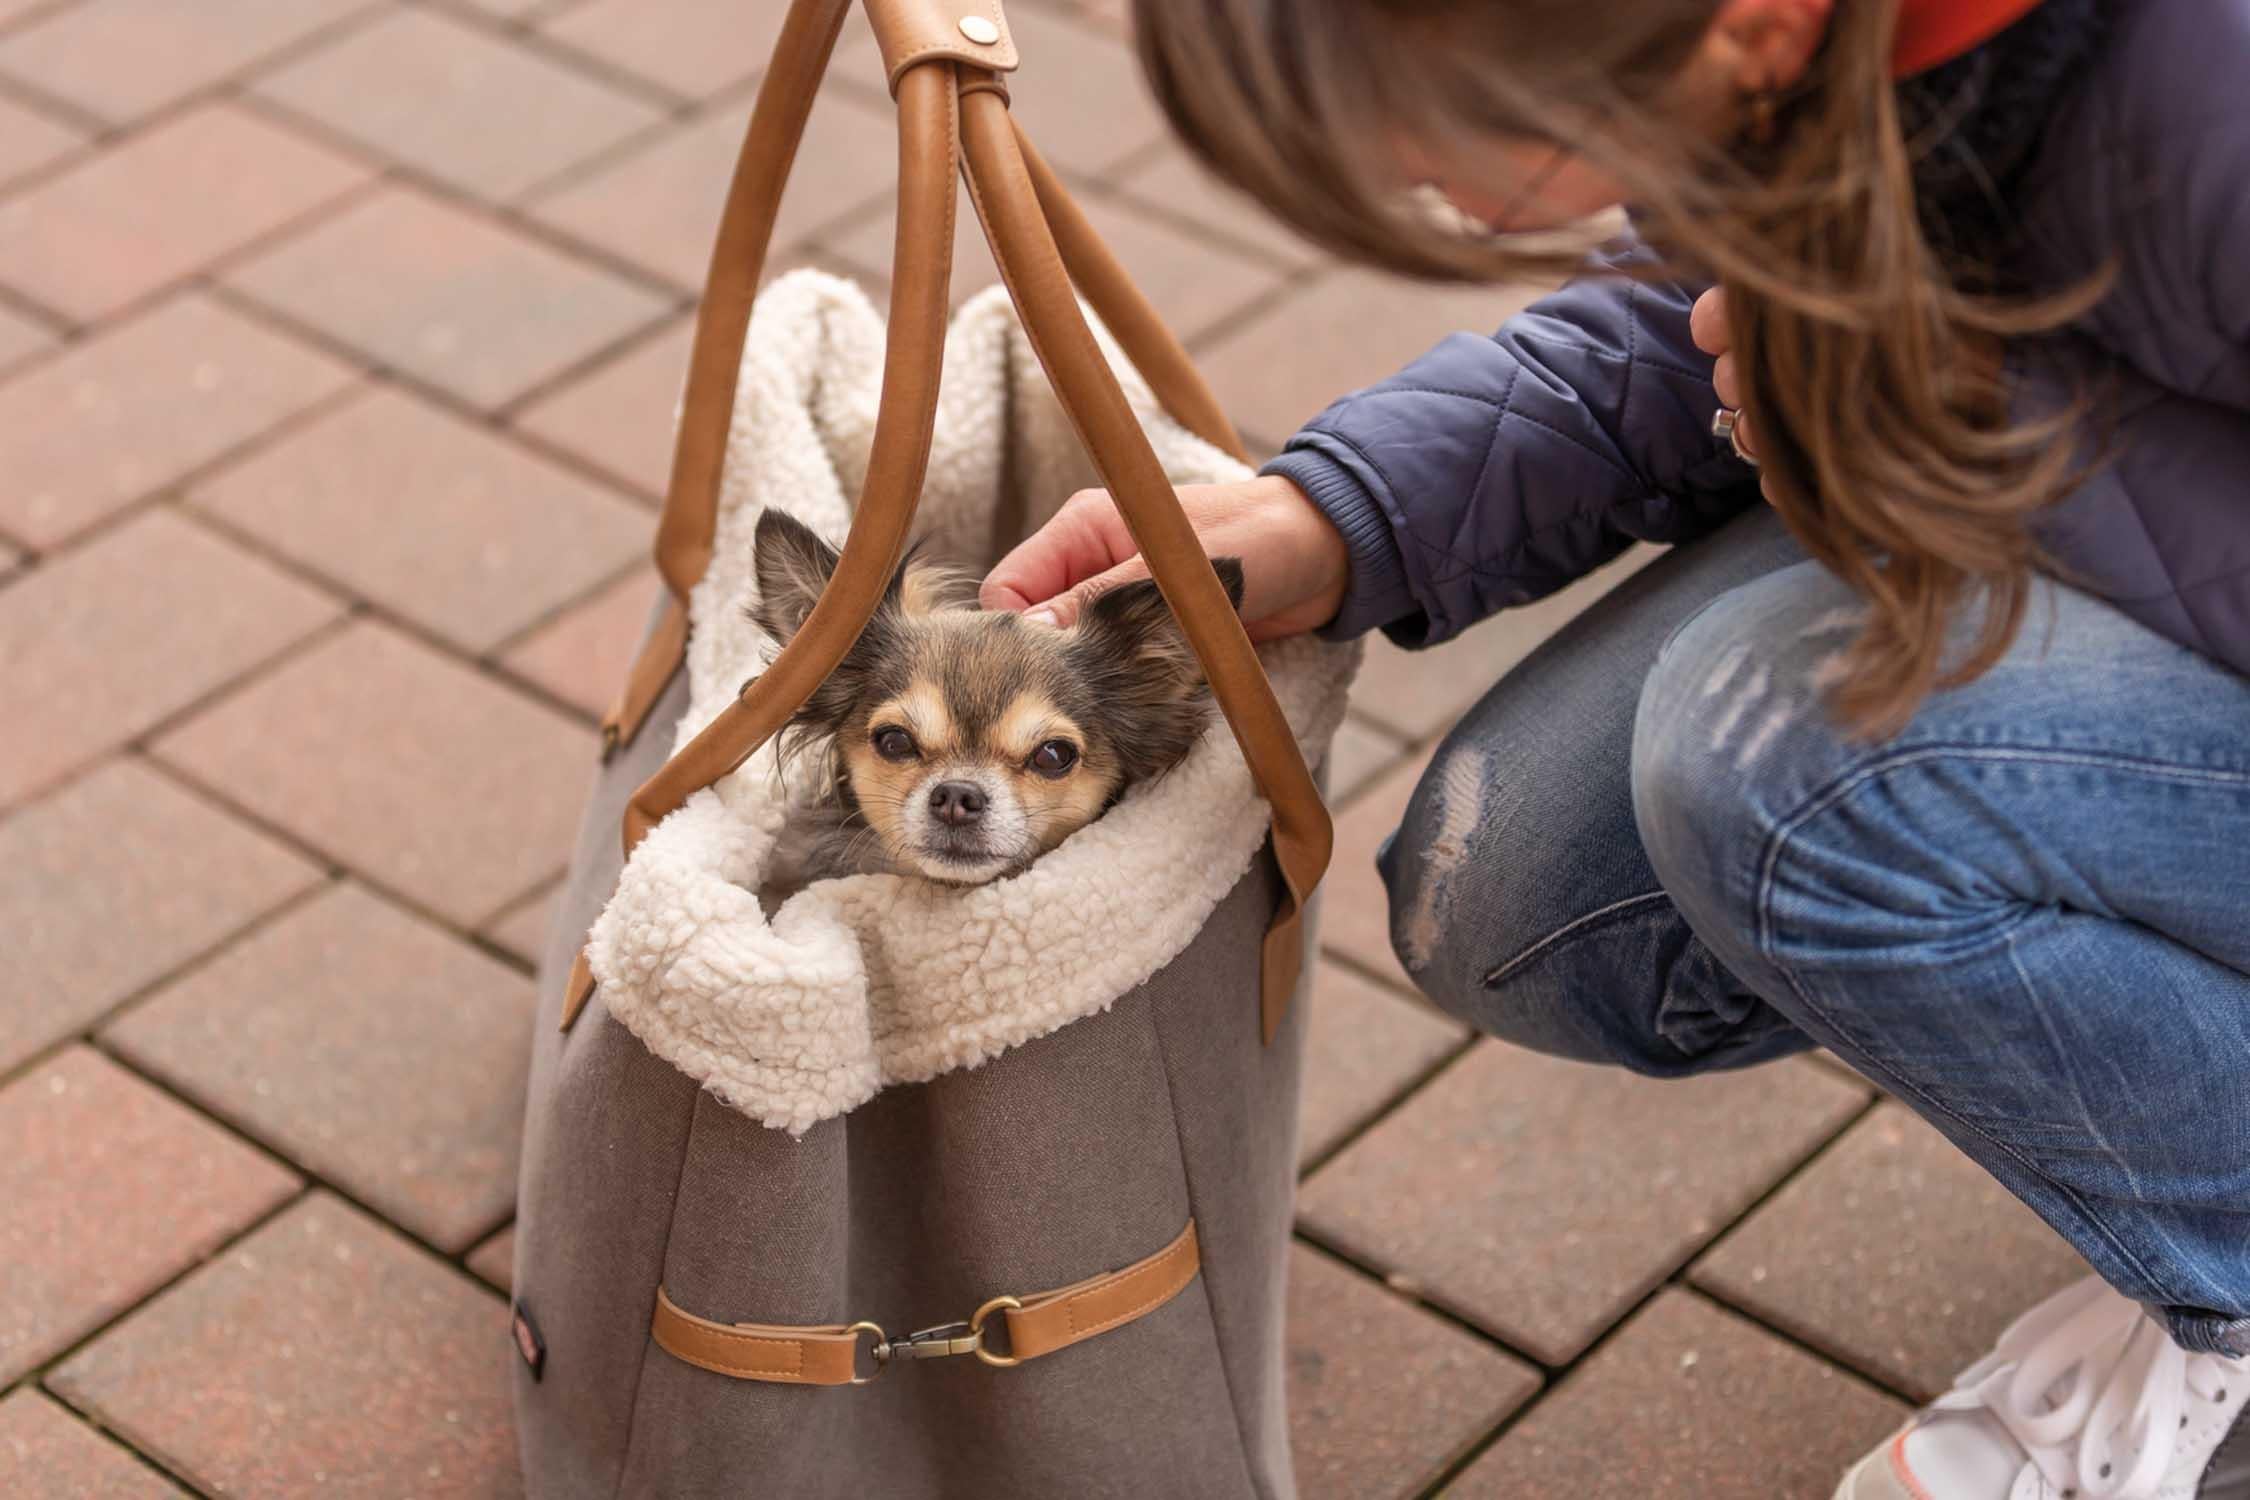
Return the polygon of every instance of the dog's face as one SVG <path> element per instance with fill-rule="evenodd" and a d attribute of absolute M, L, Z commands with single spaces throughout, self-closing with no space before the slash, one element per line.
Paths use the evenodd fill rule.
<path fill-rule="evenodd" d="M 897 574 L 871 623 L 844 662 L 798 714 L 790 733 L 806 749 L 825 743 L 836 769 L 838 790 L 889 868 L 952 883 L 979 883 L 1019 870 L 1101 814 L 1129 786 L 1162 774 L 1184 757 L 1209 722 L 1210 698 L 1199 668 L 1153 583 L 1130 584 L 1098 598 L 1068 632 L 1026 623 L 1014 614 L 978 612 L 966 582 L 911 561 Z M 800 522 L 771 510 L 761 517 L 756 536 L 757 624 L 783 643 L 801 626 L 837 564 L 837 554 Z M 1240 564 L 1225 558 L 1217 564 L 1233 598 L 1240 598 Z"/>

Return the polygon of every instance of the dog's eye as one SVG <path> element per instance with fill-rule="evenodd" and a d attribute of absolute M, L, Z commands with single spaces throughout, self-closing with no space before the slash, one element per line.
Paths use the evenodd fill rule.
<path fill-rule="evenodd" d="M 1077 763 L 1079 752 L 1075 746 L 1064 740 L 1050 740 L 1039 745 L 1032 754 L 1029 761 L 1030 767 L 1043 776 L 1058 778 L 1067 773 Z"/>
<path fill-rule="evenodd" d="M 900 762 L 914 759 L 917 753 L 917 748 L 911 735 L 905 729 L 894 726 L 887 726 L 874 731 L 871 737 L 873 746 L 877 753 L 886 760 Z"/>

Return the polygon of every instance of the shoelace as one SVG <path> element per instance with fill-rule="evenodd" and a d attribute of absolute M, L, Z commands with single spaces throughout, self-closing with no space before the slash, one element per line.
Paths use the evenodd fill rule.
<path fill-rule="evenodd" d="M 2224 1400 L 2227 1379 L 2246 1375 L 2240 1362 L 2180 1350 L 2141 1306 L 2091 1278 L 2029 1315 L 2005 1334 L 1995 1352 L 1934 1406 L 1952 1410 L 1987 1409 L 2023 1447 L 2050 1485 L 2077 1500 L 2153 1500 L 2165 1482 L 2186 1417 L 2187 1397 Z"/>

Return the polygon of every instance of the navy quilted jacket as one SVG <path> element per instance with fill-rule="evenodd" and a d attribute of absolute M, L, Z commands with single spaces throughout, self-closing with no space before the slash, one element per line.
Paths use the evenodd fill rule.
<path fill-rule="evenodd" d="M 1947 76 L 2011 68 L 2010 37 L 2071 8 L 2100 15 L 2101 32 L 2059 93 L 2020 109 L 2021 159 L 2005 172 L 2001 207 L 2010 277 L 2026 287 L 2062 286 L 2115 256 L 2119 277 L 2105 301 L 2069 329 L 2010 348 L 2020 413 L 2053 411 L 2082 389 L 2095 395 L 2109 460 L 2044 518 L 2040 537 L 2060 570 L 2163 633 L 2250 674 L 2250 0 L 2054 0 Z M 1353 553 L 1349 595 L 1330 633 L 1347 636 L 1380 627 L 1404 645 L 1436 644 L 1485 616 L 1560 588 L 1638 541 L 1687 541 L 1758 500 L 1753 475 L 1711 439 L 1710 360 L 1693 349 L 1686 324 L 1695 289 L 1591 276 L 1532 306 L 1489 337 L 1455 334 L 1397 375 L 1338 401 L 1299 432 L 1268 468 L 1295 480 L 1341 529 Z M 1925 170 L 1946 173 L 1942 150 Z"/>

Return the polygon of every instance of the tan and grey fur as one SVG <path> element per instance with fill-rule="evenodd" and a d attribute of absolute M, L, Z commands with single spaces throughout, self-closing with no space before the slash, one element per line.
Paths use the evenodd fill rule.
<path fill-rule="evenodd" d="M 976 884 L 1015 873 L 1098 817 L 1133 785 L 1163 775 L 1182 759 L 1207 727 L 1213 705 L 1199 667 L 1154 583 L 1124 584 L 1090 603 L 1073 629 L 1058 630 L 975 608 L 973 582 L 909 557 L 853 650 L 785 729 L 784 752 L 820 754 L 825 761 L 824 796 L 810 818 L 791 824 L 776 855 L 770 888 L 791 888 L 838 875 L 868 872 L 910 873 L 949 884 Z M 837 565 L 836 551 L 791 516 L 768 510 L 757 527 L 755 622 L 779 643 L 792 638 Z M 1236 559 L 1215 562 L 1231 596 L 1239 602 L 1242 576 Z"/>

